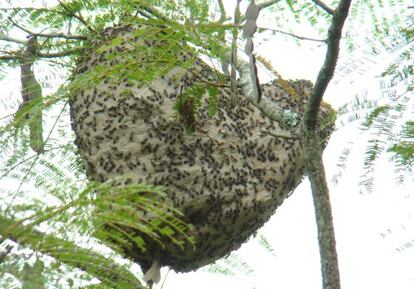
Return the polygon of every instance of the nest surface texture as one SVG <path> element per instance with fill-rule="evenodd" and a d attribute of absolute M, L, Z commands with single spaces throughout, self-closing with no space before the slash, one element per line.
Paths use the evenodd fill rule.
<path fill-rule="evenodd" d="M 82 89 L 70 99 L 72 125 L 76 135 L 76 142 L 89 179 L 102 182 L 121 176 L 125 178 L 127 183 L 145 183 L 164 186 L 173 205 L 184 213 L 184 221 L 195 225 L 190 233 L 196 240 L 195 249 L 190 244 L 181 249 L 170 243 L 163 248 L 149 238 L 145 238 L 147 250 L 143 251 L 132 245 L 124 248 L 124 253 L 146 269 L 156 259 L 164 266 L 169 266 L 179 272 L 191 271 L 213 262 L 239 247 L 259 228 L 264 224 L 301 181 L 304 169 L 303 149 L 297 139 L 277 136 L 286 135 L 288 131 L 266 117 L 239 92 L 237 107 L 231 107 L 229 81 L 225 87 L 218 87 L 218 111 L 212 118 L 209 114 L 208 97 L 203 97 L 201 106 L 191 121 L 194 130 L 190 134 L 183 123 L 189 120 L 174 111 L 174 106 L 185 89 L 198 82 L 215 82 L 219 73 L 198 58 L 189 66 L 184 68 L 177 65 L 164 74 L 145 85 L 120 77 L 114 82 L 104 78 L 89 87 Z M 126 26 L 104 30 L 105 40 L 98 41 L 93 49 L 83 58 L 75 71 L 76 76 L 102 65 L 109 66 L 121 63 L 139 46 L 163 45 L 156 41 L 142 40 L 136 32 L 145 28 Z M 276 81 L 261 85 L 263 95 L 274 100 L 278 106 L 303 115 L 305 101 L 312 87 L 310 81 L 288 81 L 290 89 Z M 321 131 L 322 138 L 327 138 L 331 131 L 331 127 Z M 324 107 L 321 113 L 321 118 L 332 112 L 330 108 Z M 101 48 L 117 38 L 115 47 Z M 180 53 L 177 57 L 182 63 L 189 57 Z M 138 73 L 146 73 L 144 69 Z"/>

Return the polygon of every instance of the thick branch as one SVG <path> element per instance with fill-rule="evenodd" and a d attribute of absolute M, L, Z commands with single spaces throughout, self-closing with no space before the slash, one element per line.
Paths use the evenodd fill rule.
<path fill-rule="evenodd" d="M 22 40 L 8 36 L 9 35 L 4 35 L 0 34 L 0 40 L 4 41 L 13 42 L 21 44 L 25 44 L 27 42 L 24 40 Z"/>
<path fill-rule="evenodd" d="M 309 132 L 305 134 L 302 132 L 302 142 L 304 149 L 304 154 L 306 169 L 311 185 L 315 215 L 317 226 L 321 268 L 324 289 L 340 289 L 340 277 L 336 247 L 336 243 L 333 220 L 329 191 L 326 181 L 325 171 L 322 156 L 321 142 L 314 132 Z"/>
<path fill-rule="evenodd" d="M 328 31 L 327 46 L 328 44 L 325 60 L 320 70 L 305 112 L 305 125 L 308 130 L 315 130 L 318 112 L 323 96 L 329 83 L 333 76 L 339 53 L 339 47 L 344 23 L 347 17 L 352 0 L 341 0 L 337 8 Z"/>
<path fill-rule="evenodd" d="M 343 26 L 348 14 L 352 0 L 341 0 L 333 16 L 332 22 L 328 31 L 326 58 L 320 70 L 314 87 L 311 94 L 310 99 L 306 106 L 301 133 L 301 141 L 304 148 L 305 168 L 311 183 L 315 213 L 318 231 L 318 238 L 324 289 L 340 289 L 340 278 L 332 213 L 329 194 L 329 190 L 327 186 L 322 156 L 322 148 L 318 133 L 316 129 L 318 113 L 323 96 L 328 85 L 333 76 L 339 53 L 339 48 Z"/>
<path fill-rule="evenodd" d="M 236 65 L 237 70 L 240 75 L 240 83 L 242 87 L 244 95 L 249 102 L 256 107 L 268 118 L 278 122 L 283 125 L 293 129 L 299 122 L 299 115 L 289 110 L 283 109 L 278 106 L 275 102 L 268 98 L 263 95 L 259 103 L 253 92 L 253 85 L 250 80 L 249 75 L 249 64 L 242 59 L 238 59 Z"/>
<path fill-rule="evenodd" d="M 222 0 L 218 0 L 218 2 L 220 13 L 220 22 L 224 22 L 226 18 L 226 13 L 223 1 Z"/>
<path fill-rule="evenodd" d="M 267 0 L 269 1 L 260 2 L 262 3 L 257 3 L 257 4 L 259 11 L 260 11 L 269 7 L 279 2 L 281 0 Z M 240 23 L 244 22 L 245 20 L 245 15 L 242 15 L 240 18 Z"/>
<path fill-rule="evenodd" d="M 329 14 L 334 15 L 335 11 L 331 8 L 325 3 L 323 1 L 317 0 L 312 0 L 316 5 L 320 7 L 326 12 Z"/>
<path fill-rule="evenodd" d="M 35 230 L 28 226 L 23 225 L 19 222 L 0 216 L 0 234 L 3 239 L 9 239 L 23 246 L 27 246 L 33 250 L 50 256 L 72 267 L 75 267 L 96 277 L 112 288 L 128 288 L 135 289 L 144 288 L 138 279 L 124 267 L 117 264 L 113 261 L 102 256 L 88 249 L 81 248 L 72 243 Z M 80 254 L 83 258 L 74 258 Z"/>
<path fill-rule="evenodd" d="M 267 0 L 269 1 L 260 2 L 262 3 L 257 3 L 257 5 L 259 9 L 259 11 L 271 6 L 275 4 L 281 0 Z"/>
<path fill-rule="evenodd" d="M 7 51 L 8 55 L 0 55 L 0 60 L 6 61 L 17 60 L 19 59 L 18 53 L 15 51 L 10 51 L 12 52 L 8 52 Z"/>

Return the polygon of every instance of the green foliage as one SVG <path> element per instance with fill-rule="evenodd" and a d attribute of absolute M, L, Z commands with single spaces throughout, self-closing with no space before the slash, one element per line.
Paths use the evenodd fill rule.
<path fill-rule="evenodd" d="M 340 81 L 349 74 L 355 73 L 363 74 L 379 65 L 388 67 L 378 76 L 381 84 L 381 90 L 378 96 L 367 99 L 366 95 L 358 95 L 355 100 L 341 108 L 338 112 L 342 119 L 347 115 L 347 120 L 341 124 L 344 126 L 354 121 L 361 120 L 360 128 L 363 132 L 357 138 L 367 135 L 367 144 L 360 183 L 368 192 L 373 191 L 375 166 L 380 158 L 388 155 L 390 160 L 395 164 L 396 183 L 401 185 L 412 170 L 412 139 L 413 135 L 409 128 L 413 113 L 411 100 L 413 88 L 412 82 L 414 75 L 412 60 L 413 56 L 414 38 L 412 20 L 412 14 L 407 8 L 404 1 L 356 1 L 351 12 L 351 29 L 357 25 L 357 21 L 365 21 L 360 16 L 366 14 L 368 20 L 372 22 L 373 31 L 367 31 L 363 40 L 364 45 L 347 47 L 357 51 L 363 51 L 359 57 L 350 56 L 338 70 L 346 72 L 338 77 Z M 343 150 L 338 163 L 339 173 L 332 178 L 336 182 L 346 167 L 346 163 L 355 141 L 351 141 Z M 383 63 L 386 58 L 391 59 L 388 63 Z M 350 33 L 350 39 L 355 41 Z"/>
<path fill-rule="evenodd" d="M 390 107 L 388 105 L 385 105 L 377 107 L 375 109 L 366 116 L 365 120 L 362 124 L 362 128 L 366 130 L 367 130 L 373 126 L 374 122 L 375 121 L 376 121 L 381 114 L 385 114 L 389 111 Z"/>
<path fill-rule="evenodd" d="M 135 246 L 146 251 L 145 237 L 156 241 L 162 246 L 167 242 L 183 247 L 186 243 L 195 244 L 186 233 L 190 226 L 180 221 L 181 213 L 171 207 L 162 188 L 141 184 L 120 186 L 117 179 L 103 184 L 87 182 L 82 164 L 73 143 L 74 137 L 69 128 L 68 98 L 77 91 L 99 83 L 104 79 L 113 83 L 122 76 L 143 85 L 164 74 L 177 65 L 187 69 L 197 57 L 197 49 L 217 58 L 223 51 L 212 36 L 218 30 L 205 24 L 210 16 L 208 1 L 131 1 L 111 1 L 91 0 L 87 1 L 65 1 L 51 8 L 18 8 L 10 10 L 0 10 L 1 26 L 0 35 L 19 29 L 6 19 L 10 17 L 23 28 L 44 34 L 67 35 L 76 37 L 59 37 L 37 36 L 41 47 L 35 61 L 43 58 L 70 72 L 87 51 L 108 52 L 108 60 L 117 58 L 119 52 L 114 48 L 121 44 L 122 38 L 116 37 L 100 47 L 103 30 L 120 22 L 136 24 L 143 21 L 154 24 L 149 29 L 136 31 L 134 36 L 141 39 L 164 41 L 165 45 L 149 47 L 141 42 L 131 43 L 134 47 L 124 62 L 111 66 L 97 66 L 85 73 L 79 74 L 68 83 L 60 87 L 58 91 L 30 101 L 17 112 L 3 118 L 0 128 L 0 172 L 1 178 L 17 181 L 18 188 L 2 189 L 1 208 L 4 215 L 15 216 L 15 222 L 25 222 L 26 228 L 20 232 L 30 241 L 21 243 L 35 249 L 42 259 L 46 254 L 54 258 L 54 263 L 37 274 L 40 280 L 45 277 L 49 286 L 55 280 L 67 280 L 66 286 L 72 288 L 73 280 L 83 280 L 88 284 L 96 276 L 101 283 L 97 285 L 89 285 L 95 288 L 137 288 L 136 284 L 131 287 L 127 277 L 125 283 L 119 276 L 129 277 L 128 268 L 123 272 L 116 272 L 113 266 L 103 267 L 102 261 L 92 261 L 103 253 L 84 250 L 69 242 L 76 236 L 84 237 L 86 243 L 103 242 L 117 252 L 123 252 L 110 241 L 116 240 L 119 244 Z M 198 84 L 183 91 L 183 99 L 193 99 L 196 108 L 201 107 L 201 97 L 208 92 L 209 102 L 209 112 L 212 117 L 217 110 L 218 89 L 206 84 Z M 36 115 L 43 111 L 44 124 L 44 152 L 38 155 L 31 150 L 28 126 Z M 22 42 L 3 47 L 9 60 L 2 62 L 2 68 L 17 66 L 26 45 Z M 4 263 L 1 269 L 18 263 L 27 269 L 16 270 L 14 275 L 18 279 L 17 272 L 24 272 L 31 268 L 20 253 L 8 257 L 9 262 Z M 60 238 L 51 238 L 46 233 L 29 233 L 45 226 Z M 1 227 L 1 236 L 7 236 L 15 229 L 12 222 L 9 227 Z M 74 271 L 70 266 L 85 270 L 72 279 L 67 273 Z M 178 53 L 191 55 L 186 62 L 177 62 Z M 38 197 L 25 190 L 26 185 L 36 189 Z M 192 42 L 198 47 L 182 46 L 183 42 Z M 139 64 L 136 59 L 146 58 L 145 65 Z M 136 231 L 142 232 L 145 238 L 137 236 Z"/>
<path fill-rule="evenodd" d="M 94 276 L 102 282 L 89 288 L 137 288 L 128 266 L 117 272 L 112 265 L 117 263 L 112 259 L 105 264 L 100 251 L 95 255 L 70 243 L 75 235 L 95 240 L 117 240 L 120 244 L 133 245 L 145 250 L 145 240 L 132 233 L 135 229 L 162 245 L 169 241 L 180 247 L 186 242 L 194 243 L 185 233 L 189 226 L 180 220 L 180 213 L 170 207 L 161 188 L 145 184 L 122 186 L 115 179 L 103 184 L 88 182 L 79 157 L 73 144 L 74 136 L 70 133 L 67 103 L 71 94 L 105 80 L 115 83 L 121 77 L 145 85 L 177 65 L 187 69 L 201 53 L 209 59 L 224 60 L 229 50 L 225 37 L 237 29 L 228 25 L 233 20 L 217 22 L 211 12 L 215 1 L 199 0 L 122 0 L 118 1 L 100 0 L 68 0 L 49 8 L 20 8 L 0 10 L 0 35 L 13 34 L 18 29 L 8 20 L 8 16 L 21 26 L 35 32 L 81 37 L 38 37 L 41 47 L 36 60 L 44 59 L 70 72 L 88 51 L 99 53 L 112 50 L 107 56 L 109 60 L 117 58 L 119 52 L 114 49 L 123 40 L 117 37 L 101 47 L 104 28 L 127 23 L 137 24 L 144 21 L 153 24 L 150 29 L 135 32 L 138 38 L 150 40 L 162 38 L 166 45 L 149 48 L 141 43 L 134 43 L 129 57 L 122 62 L 111 66 L 96 66 L 85 73 L 77 75 L 57 91 L 30 102 L 16 113 L 2 119 L 0 129 L 0 179 L 9 179 L 18 183 L 18 189 L 2 188 L 0 198 L 1 217 L 12 216 L 28 226 L 19 233 L 28 238 L 27 246 L 54 257 L 55 265 L 42 267 L 23 264 L 16 272 L 28 272 L 36 269 L 40 284 L 46 275 L 49 283 L 54 278 L 68 279 L 66 287 L 74 288 L 67 274 L 74 271 L 71 267 L 60 268 L 64 262 L 87 272 L 76 277 L 89 283 Z M 403 167 L 412 166 L 413 150 L 413 126 L 410 120 L 395 134 L 395 115 L 407 111 L 401 96 L 396 102 L 382 106 L 364 100 L 349 110 L 356 112 L 359 105 L 369 113 L 363 126 L 366 131 L 375 130 L 367 152 L 364 167 L 370 177 L 376 159 L 384 152 L 392 153 L 396 162 Z M 412 27 L 400 24 L 386 19 L 384 11 L 392 11 L 397 15 L 405 6 L 402 1 L 356 1 L 351 11 L 350 19 L 354 26 L 349 28 L 349 50 L 358 48 L 352 40 L 352 30 L 368 18 L 374 23 L 370 47 L 373 55 L 379 55 L 383 46 L 396 52 L 412 42 L 414 35 Z M 218 110 L 218 88 L 214 85 L 198 82 L 183 90 L 176 103 L 176 110 L 189 131 L 193 131 L 196 124 L 197 111 L 203 104 L 203 97 L 208 95 L 208 113 L 212 118 Z M 290 17 L 279 17 L 289 14 L 298 22 L 308 21 L 324 38 L 330 16 L 310 1 L 286 1 L 277 2 L 277 17 L 273 17 L 279 26 L 290 28 Z M 45 145 L 43 154 L 35 154 L 30 148 L 30 139 L 27 125 L 33 120 L 23 115 L 35 116 L 43 109 Z M 412 78 L 412 45 L 410 50 L 403 51 L 400 58 L 385 71 L 384 76 L 393 76 L 396 82 Z M 0 62 L 0 75 L 6 75 L 9 68 L 18 66 L 25 47 L 23 43 L 9 43 L 2 41 L 1 50 L 8 59 Z M 236 272 L 251 273 L 251 268 L 240 259 L 231 257 L 215 270 L 232 274 Z M 36 235 L 31 229 L 39 229 L 44 225 L 62 238 L 56 240 L 45 234 Z M 192 56 L 185 62 L 179 63 L 176 56 L 181 52 Z M 10 225 L 0 230 L 3 237 L 14 228 Z M 12 278 L 3 278 L 5 286 L 14 286 Z M 16 254 L 13 260 L 27 260 L 26 256 Z M 26 185 L 36 189 L 37 196 L 26 190 Z M 263 238 L 260 243 L 270 251 L 269 243 Z M 343 168 L 349 150 L 343 152 Z M 155 215 L 152 219 L 145 218 L 144 213 Z M 122 276 L 126 279 L 114 280 L 113 276 Z M 145 65 L 135 60 L 146 58 Z M 52 270 L 60 277 L 51 277 Z M 410 85 L 406 91 L 413 91 Z M 10 260 L 4 266 L 13 264 Z"/>
<path fill-rule="evenodd" d="M 175 102 L 174 107 L 175 112 L 177 117 L 182 121 L 188 133 L 194 132 L 197 122 L 197 112 L 202 106 L 202 99 L 208 92 L 208 113 L 211 118 L 216 114 L 218 106 L 218 88 L 215 86 L 200 82 L 196 82 L 188 87 L 180 94 Z"/>
<path fill-rule="evenodd" d="M 209 116 L 212 117 L 216 114 L 218 105 L 218 91 L 217 87 L 211 86 L 212 87 L 208 87 L 209 101 Z"/>
<path fill-rule="evenodd" d="M 246 261 L 235 253 L 231 253 L 230 255 L 226 257 L 207 267 L 206 270 L 208 272 L 218 274 L 222 274 L 228 276 L 234 276 L 240 273 L 247 276 L 254 274 L 254 271 Z"/>

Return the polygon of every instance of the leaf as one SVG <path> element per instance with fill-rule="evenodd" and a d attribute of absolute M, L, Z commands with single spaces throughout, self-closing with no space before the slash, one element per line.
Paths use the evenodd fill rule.
<path fill-rule="evenodd" d="M 214 117 L 217 112 L 218 106 L 218 95 L 219 91 L 217 87 L 213 86 L 209 86 L 208 88 L 209 100 L 209 107 L 208 112 L 210 117 Z"/>

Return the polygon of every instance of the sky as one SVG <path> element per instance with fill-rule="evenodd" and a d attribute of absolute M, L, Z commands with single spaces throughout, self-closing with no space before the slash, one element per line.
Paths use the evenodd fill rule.
<path fill-rule="evenodd" d="M 333 134 L 325 151 L 324 157 L 328 181 L 338 172 L 338 156 L 349 140 L 354 140 L 355 144 L 349 158 L 348 165 L 338 183 L 329 182 L 340 266 L 342 289 L 363 289 L 367 288 L 386 289 L 392 288 L 403 289 L 414 289 L 414 250 L 408 248 L 414 245 L 414 204 L 413 183 L 408 181 L 404 186 L 397 187 L 392 174 L 393 168 L 385 158 L 381 159 L 377 168 L 375 185 L 373 192 L 367 194 L 358 184 L 362 173 L 363 151 L 365 150 L 367 137 L 358 131 L 357 123 L 350 123 Z M 209 273 L 202 269 L 193 273 L 179 274 L 163 269 L 162 274 L 167 277 L 162 289 L 217 288 L 266 289 L 274 288 L 293 289 L 299 288 L 316 289 L 321 288 L 321 278 L 316 226 L 309 183 L 305 180 L 277 211 L 271 219 L 260 231 L 269 241 L 274 249 L 273 255 L 268 252 L 254 239 L 244 244 L 236 253 L 254 270 L 253 274 L 247 275 L 239 274 L 233 277 Z M 304 42 L 300 47 L 284 38 L 276 36 L 262 42 L 256 52 L 265 55 L 273 64 L 284 78 L 302 78 L 314 80 L 324 59 L 325 48 L 318 43 Z M 353 99 L 355 95 L 366 91 L 369 97 L 376 98 L 379 94 L 379 82 L 375 77 L 395 55 L 383 54 L 380 62 L 369 65 L 366 69 L 347 76 L 334 78 L 325 96 L 325 100 L 337 108 Z M 18 81 L 18 74 L 10 74 L 0 85 L 0 92 L 13 91 L 9 81 Z M 314 31 L 299 25 L 296 30 L 302 35 L 313 36 Z M 269 76 L 265 73 L 260 72 L 261 80 Z M 273 24 L 265 21 L 262 26 L 270 26 Z M 347 60 L 343 57 L 340 61 L 339 66 Z M 341 51 L 345 57 L 346 51 L 343 47 Z M 231 5 L 225 2 L 229 11 Z M 409 249 L 398 251 L 404 247 Z M 358 58 L 358 54 L 351 57 Z"/>

